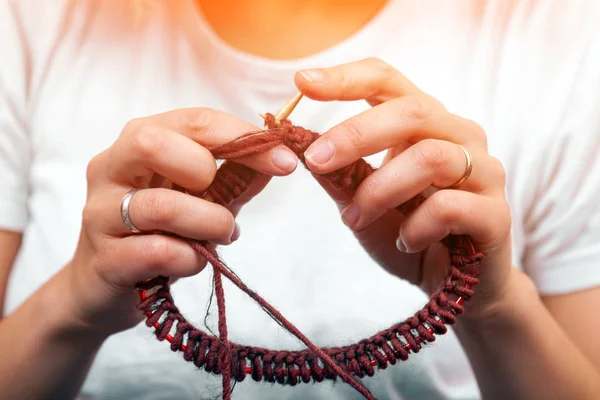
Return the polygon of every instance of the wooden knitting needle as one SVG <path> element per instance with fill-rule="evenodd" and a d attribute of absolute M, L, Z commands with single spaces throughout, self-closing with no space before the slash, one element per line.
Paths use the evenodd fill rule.
<path fill-rule="evenodd" d="M 276 125 L 280 125 L 280 121 L 287 119 L 291 114 L 298 104 L 301 99 L 302 99 L 303 95 L 302 93 L 298 93 L 294 98 L 289 101 L 279 110 L 275 116 Z M 208 193 L 201 198 L 208 201 L 215 201 Z M 258 114 L 264 119 L 266 119 L 266 116 L 262 114 Z M 268 128 L 265 124 L 264 128 L 266 129 Z"/>
<path fill-rule="evenodd" d="M 276 125 L 280 125 L 280 121 L 287 119 L 291 114 L 298 104 L 301 99 L 302 99 L 303 95 L 302 93 L 298 93 L 295 97 L 288 102 L 279 110 L 275 116 Z M 267 117 L 263 114 L 259 114 L 264 120 Z M 264 127 L 267 128 L 267 126 Z"/>

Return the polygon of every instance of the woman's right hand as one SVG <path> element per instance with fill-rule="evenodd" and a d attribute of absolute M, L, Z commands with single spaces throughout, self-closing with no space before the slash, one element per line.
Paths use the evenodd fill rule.
<path fill-rule="evenodd" d="M 137 294 L 134 288 L 137 282 L 161 275 L 177 278 L 195 275 L 205 267 L 205 263 L 184 240 L 158 232 L 169 232 L 183 237 L 209 241 L 224 245 L 230 244 L 240 234 L 233 216 L 241 205 L 262 190 L 272 175 L 287 175 L 295 169 L 298 159 L 289 149 L 282 147 L 238 161 L 266 175 L 255 181 L 245 197 L 228 209 L 200 198 L 216 176 L 216 162 L 207 148 L 227 142 L 246 132 L 256 130 L 256 127 L 223 113 L 208 109 L 182 109 L 131 121 L 126 125 L 117 141 L 108 149 L 90 161 L 87 172 L 88 191 L 79 241 L 74 257 L 62 272 L 66 274 L 73 310 L 78 322 L 96 332 L 108 335 L 133 326 L 143 318 L 142 314 L 136 308 Z M 131 189 L 140 189 L 131 198 L 129 213 L 132 222 L 142 233 L 135 234 L 129 231 L 119 216 L 122 197 Z"/>

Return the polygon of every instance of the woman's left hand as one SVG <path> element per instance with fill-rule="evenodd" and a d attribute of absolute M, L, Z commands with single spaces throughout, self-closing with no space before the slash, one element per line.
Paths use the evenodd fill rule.
<path fill-rule="evenodd" d="M 469 313 L 481 315 L 500 303 L 506 294 L 513 269 L 511 265 L 510 213 L 504 191 L 505 173 L 501 163 L 488 153 L 486 135 L 483 129 L 473 121 L 452 114 L 438 101 L 418 88 L 398 71 L 376 58 L 325 69 L 302 71 L 296 75 L 296 85 L 308 97 L 321 101 L 365 99 L 372 108 L 341 123 L 323 134 L 305 153 L 308 166 L 316 176 L 339 169 L 363 157 L 387 150 L 383 165 L 362 182 L 355 193 L 341 193 L 329 186 L 323 179 L 318 179 L 342 210 L 342 218 L 372 257 L 391 273 L 417 284 L 431 294 L 442 281 L 448 269 L 447 250 L 438 242 L 449 234 L 468 234 L 477 250 L 485 255 L 480 267 L 480 281 L 475 298 L 470 302 Z M 429 189 L 432 194 L 406 217 L 394 208 Z M 453 187 L 465 174 L 467 159 L 459 144 L 472 155 L 472 173 L 461 185 Z"/>

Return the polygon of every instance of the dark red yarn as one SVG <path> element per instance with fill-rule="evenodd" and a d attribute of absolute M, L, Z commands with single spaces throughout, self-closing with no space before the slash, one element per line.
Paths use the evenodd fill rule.
<path fill-rule="evenodd" d="M 357 378 L 374 375 L 376 366 L 384 370 L 390 362 L 393 366 L 399 360 L 407 360 L 410 351 L 419 352 L 422 343 L 435 341 L 435 334 L 444 334 L 447 330 L 446 325 L 455 323 L 457 315 L 463 312 L 462 302 L 471 298 L 474 294 L 472 287 L 478 283 L 477 275 L 478 265 L 483 255 L 475 250 L 468 237 L 451 235 L 443 240 L 449 251 L 451 266 L 446 278 L 424 308 L 408 319 L 355 344 L 339 348 L 320 348 L 315 345 L 272 306 L 243 283 L 219 258 L 214 246 L 208 242 L 187 239 L 191 246 L 213 266 L 214 285 L 219 315 L 219 338 L 193 327 L 181 314 L 171 297 L 168 277 L 159 277 L 139 284 L 141 302 L 137 305 L 147 316 L 146 324 L 154 328 L 158 340 L 170 340 L 172 351 L 183 351 L 183 358 L 208 372 L 223 375 L 223 400 L 231 399 L 231 378 L 242 382 L 248 372 L 254 380 L 296 385 L 300 380 L 305 383 L 339 378 L 352 386 L 367 399 L 376 399 Z M 228 340 L 222 275 L 255 300 L 270 316 L 307 346 L 305 351 L 278 351 L 236 344 Z M 273 116 L 269 114 L 266 120 L 269 129 L 246 134 L 231 142 L 210 150 L 215 158 L 230 160 L 265 151 L 282 143 L 295 152 L 304 164 L 303 153 L 320 135 L 293 125 L 287 119 L 277 128 Z M 227 160 L 219 170 L 213 183 L 205 197 L 221 205 L 228 205 L 245 191 L 259 172 Z M 363 159 L 325 176 L 336 188 L 354 190 L 374 170 Z M 419 196 L 396 208 L 399 212 L 408 213 L 425 199 Z"/>

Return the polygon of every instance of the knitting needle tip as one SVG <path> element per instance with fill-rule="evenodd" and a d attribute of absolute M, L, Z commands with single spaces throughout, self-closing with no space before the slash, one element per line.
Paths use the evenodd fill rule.
<path fill-rule="evenodd" d="M 293 99 L 288 102 L 279 110 L 275 116 L 275 123 L 277 126 L 281 126 L 281 121 L 287 119 L 296 107 L 301 99 L 302 99 L 303 95 L 302 93 L 298 93 Z M 266 121 L 266 115 L 261 113 L 257 114 Z M 265 128 L 266 130 L 266 125 Z"/>
<path fill-rule="evenodd" d="M 296 107 L 301 99 L 302 99 L 303 95 L 302 93 L 298 93 L 295 97 L 283 106 L 278 112 L 275 117 L 277 122 L 278 121 L 286 120 Z"/>

